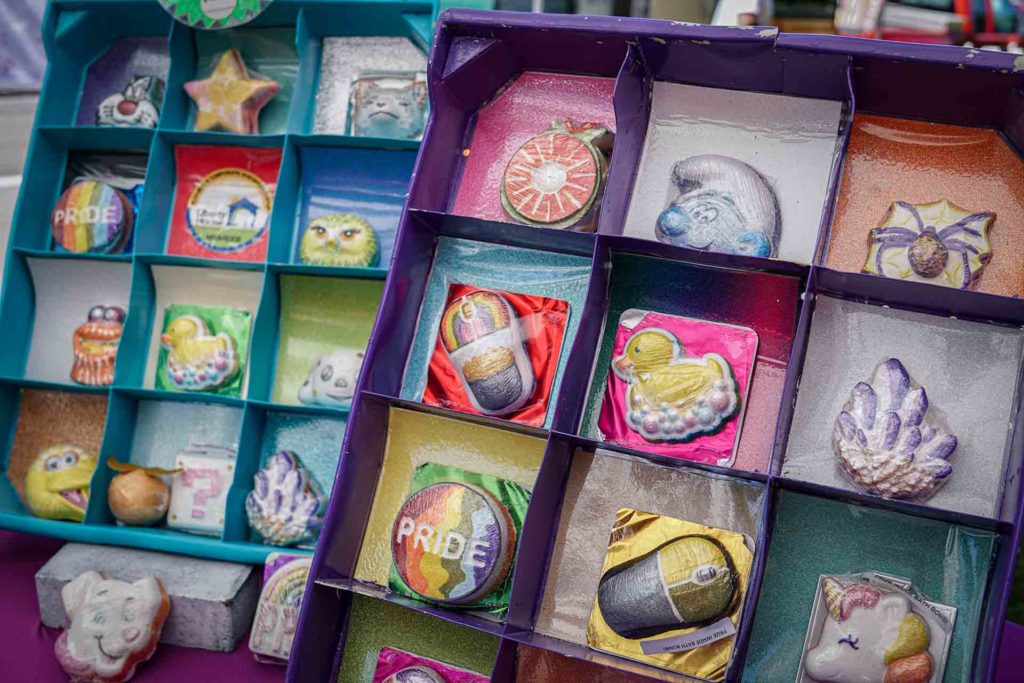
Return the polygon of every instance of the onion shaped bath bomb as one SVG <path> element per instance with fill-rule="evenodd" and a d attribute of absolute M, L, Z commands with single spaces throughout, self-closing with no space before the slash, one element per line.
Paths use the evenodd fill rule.
<path fill-rule="evenodd" d="M 113 477 L 108 488 L 108 504 L 113 515 L 118 521 L 131 526 L 150 526 L 160 521 L 166 516 L 170 499 L 170 488 L 162 478 L 144 468 L 132 468 Z"/>

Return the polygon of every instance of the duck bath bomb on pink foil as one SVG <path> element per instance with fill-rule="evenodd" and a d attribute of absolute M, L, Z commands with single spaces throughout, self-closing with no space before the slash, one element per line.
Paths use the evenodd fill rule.
<path fill-rule="evenodd" d="M 614 339 L 611 360 L 597 425 L 604 441 L 650 452 L 729 467 L 734 459 L 757 352 L 758 334 L 751 328 L 630 308 L 622 313 Z"/>
<path fill-rule="evenodd" d="M 927 499 L 952 476 L 953 467 L 949 460 L 957 448 L 958 438 L 948 430 L 938 412 L 930 406 L 925 388 L 913 381 L 906 369 L 898 359 L 891 358 L 882 362 L 876 369 L 869 382 L 858 382 L 836 420 L 833 433 L 833 447 L 842 470 L 854 484 L 872 494 L 895 499 Z"/>

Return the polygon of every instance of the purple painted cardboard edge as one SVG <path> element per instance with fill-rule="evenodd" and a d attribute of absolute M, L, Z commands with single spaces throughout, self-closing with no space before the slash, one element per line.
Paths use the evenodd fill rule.
<path fill-rule="evenodd" d="M 624 36 L 671 36 L 676 40 L 697 39 L 743 42 L 751 40 L 751 35 L 743 29 L 691 26 L 648 20 L 618 18 L 539 15 L 463 10 L 450 10 L 442 14 L 431 58 L 431 80 L 437 81 L 444 68 L 444 60 L 455 32 L 492 32 L 537 29 L 608 35 L 624 40 Z M 773 34 L 776 48 L 798 51 L 847 54 L 854 59 L 886 59 L 949 68 L 961 63 L 965 53 L 961 49 L 931 46 L 905 45 L 827 36 L 794 36 Z M 1004 613 L 1021 535 L 1022 501 L 1018 497 L 1010 544 L 1003 548 L 997 561 L 1001 581 L 990 582 L 989 591 L 997 606 L 983 620 L 998 627 Z M 1024 75 L 1012 71 L 1012 64 L 1004 57 L 985 54 L 966 67 L 989 75 L 1011 73 L 1017 84 L 1024 82 Z M 1022 312 L 1006 304 L 1012 300 L 999 297 L 986 297 L 994 300 L 986 309 L 1000 321 L 1020 320 Z M 974 664 L 981 666 L 984 679 L 991 680 L 998 655 L 997 647 L 1001 631 L 991 634 L 987 655 L 975 652 L 985 660 Z M 430 148 L 431 131 L 429 127 L 414 173 L 431 166 L 441 152 Z M 870 288 L 882 296 L 903 299 L 898 283 L 885 282 L 880 287 L 852 286 L 857 290 Z M 319 622 L 308 629 L 305 603 L 296 638 L 297 644 L 306 633 L 327 625 Z M 808 287 L 810 291 L 817 291 L 816 276 L 827 269 L 812 265 Z M 791 383 L 787 367 L 787 388 L 784 401 L 795 397 L 795 381 Z M 370 344 L 371 350 L 384 326 L 378 320 Z M 322 553 L 318 550 L 310 580 L 322 564 Z M 395 286 L 389 276 L 385 296 L 396 296 Z M 763 570 L 763 557 L 756 564 L 752 582 Z M 329 523 L 333 522 L 335 504 L 333 498 L 328 510 Z M 779 487 L 775 476 L 769 474 L 769 488 Z M 345 636 L 342 625 L 338 647 L 340 651 Z M 349 440 L 347 436 L 342 452 L 349 453 Z M 405 209 L 402 225 L 411 218 Z M 980 634 L 977 645 L 979 650 L 985 635 Z M 333 671 L 337 669 L 338 655 L 336 651 Z M 752 264 L 734 264 L 748 269 Z M 752 619 L 745 618 L 748 630 Z M 726 258 L 721 265 L 731 265 Z M 352 420 L 358 419 L 354 408 Z M 770 514 L 764 521 L 770 525 Z M 295 680 L 290 669 L 289 680 Z M 339 467 L 338 479 L 344 468 Z"/>

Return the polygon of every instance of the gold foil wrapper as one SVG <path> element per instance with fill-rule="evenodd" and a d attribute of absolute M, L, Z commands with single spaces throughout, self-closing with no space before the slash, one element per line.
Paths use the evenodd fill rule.
<path fill-rule="evenodd" d="M 513 364 L 515 360 L 512 351 L 507 348 L 494 348 L 470 359 L 464 364 L 462 368 L 467 380 L 471 382 L 478 381 L 493 375 Z"/>
<path fill-rule="evenodd" d="M 746 593 L 753 556 L 742 534 L 663 516 L 629 509 L 621 509 L 617 512 L 602 570 L 603 575 L 614 568 L 647 555 L 662 546 L 682 536 L 702 535 L 717 540 L 730 556 L 738 576 L 739 586 L 728 616 L 737 627 L 743 599 Z M 648 655 L 644 654 L 641 643 L 667 639 L 695 632 L 701 627 L 671 629 L 649 637 L 633 639 L 620 636 L 606 623 L 595 595 L 587 633 L 588 644 L 593 648 L 651 665 L 712 681 L 724 680 L 734 642 L 735 636 L 729 636 L 687 651 Z"/>

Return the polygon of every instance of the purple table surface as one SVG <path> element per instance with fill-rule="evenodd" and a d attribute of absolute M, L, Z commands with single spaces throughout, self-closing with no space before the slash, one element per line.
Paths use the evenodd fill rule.
<path fill-rule="evenodd" d="M 4 680 L 14 683 L 32 681 L 68 681 L 54 655 L 54 643 L 60 631 L 43 626 L 40 620 L 34 578 L 35 574 L 62 545 L 63 541 L 14 532 L 0 531 L 0 667 Z M 136 675 L 132 680 L 141 683 L 180 683 L 184 681 L 244 681 L 248 683 L 277 683 L 284 680 L 285 667 L 257 664 L 248 648 L 246 637 L 233 653 L 218 653 L 160 644 L 152 659 L 138 667 Z"/>
<path fill-rule="evenodd" d="M 63 541 L 8 531 L 0 531 L 0 640 L 0 671 L 4 672 L 4 681 L 67 681 L 53 654 L 53 645 L 60 631 L 44 627 L 39 620 L 34 575 L 61 546 Z M 139 667 L 133 680 L 142 683 L 231 680 L 243 680 L 247 683 L 278 682 L 284 680 L 285 668 L 255 662 L 244 641 L 233 653 L 217 653 L 165 645 L 160 646 L 152 659 Z M 1009 683 L 1020 680 L 1019 673 L 1024 667 L 1024 626 L 1007 621 L 1004 631 L 996 683 Z"/>

